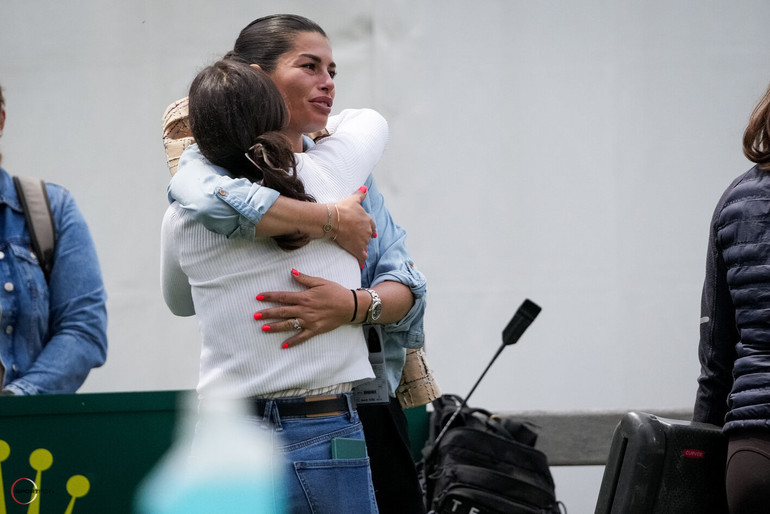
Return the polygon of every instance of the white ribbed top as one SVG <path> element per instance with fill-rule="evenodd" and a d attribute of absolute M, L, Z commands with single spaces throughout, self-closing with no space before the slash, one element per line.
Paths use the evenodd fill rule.
<path fill-rule="evenodd" d="M 266 396 L 288 390 L 316 390 L 350 382 L 357 383 L 374 378 L 361 328 L 357 325 L 344 325 L 333 331 L 317 336 L 298 346 L 283 350 L 280 346 L 290 333 L 269 333 L 261 331 L 262 321 L 253 320 L 253 313 L 273 305 L 255 300 L 256 294 L 269 291 L 299 291 L 303 289 L 291 277 L 292 267 L 307 275 L 322 277 L 352 289 L 360 287 L 360 269 L 355 258 L 328 239 L 313 241 L 299 250 L 288 252 L 281 250 L 271 238 L 259 238 L 256 243 L 241 239 L 233 239 L 211 232 L 193 219 L 191 214 L 173 203 L 165 213 L 162 229 L 161 279 L 164 298 L 171 311 L 179 315 L 196 314 L 203 339 L 198 390 L 202 396 L 213 393 L 242 396 Z M 303 154 L 297 154 L 299 175 L 306 185 L 306 189 L 320 203 L 333 203 L 347 197 L 363 184 L 381 156 L 388 136 L 387 123 L 377 112 L 365 109 L 345 111 L 329 119 L 329 129 L 334 133 Z"/>

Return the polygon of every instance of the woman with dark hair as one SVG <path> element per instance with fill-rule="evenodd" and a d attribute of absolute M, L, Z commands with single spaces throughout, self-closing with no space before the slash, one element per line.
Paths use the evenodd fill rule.
<path fill-rule="evenodd" d="M 185 316 L 196 314 L 203 339 L 198 392 L 202 401 L 218 396 L 247 398 L 257 416 L 274 429 L 289 464 L 287 487 L 291 513 L 313 512 L 358 513 L 377 512 L 362 426 L 352 399 L 352 387 L 374 378 L 360 324 L 366 316 L 363 310 L 346 314 L 350 322 L 313 337 L 311 341 L 288 350 L 280 332 L 265 324 L 260 331 L 252 323 L 253 305 L 246 300 L 254 289 L 298 290 L 299 286 L 290 278 L 300 269 L 328 276 L 353 296 L 361 284 L 360 269 L 355 258 L 329 239 L 317 240 L 287 252 L 272 238 L 258 236 L 254 242 L 232 238 L 209 231 L 192 217 L 191 213 L 174 201 L 163 220 L 161 269 L 164 298 L 173 313 Z M 288 197 L 307 202 L 320 201 L 329 209 L 365 179 L 379 159 L 387 140 L 387 123 L 373 110 L 347 110 L 328 120 L 335 133 L 305 153 L 293 154 L 290 139 L 286 134 L 289 119 L 280 93 L 265 72 L 233 59 L 225 59 L 203 70 L 191 84 L 189 106 L 191 130 L 203 155 L 211 162 L 226 167 L 231 176 L 266 184 Z M 353 454 L 334 455 L 335 444 L 353 445 Z M 294 317 L 288 323 L 301 326 L 301 321 Z"/>
<path fill-rule="evenodd" d="M 726 487 L 729 510 L 732 514 L 765 513 L 770 505 L 770 292 L 768 288 L 768 271 L 770 267 L 770 155 L 770 87 L 752 113 L 743 141 L 744 154 L 757 165 L 733 181 L 719 200 L 712 219 L 702 300 L 699 353 L 701 368 L 693 420 L 722 426 L 729 441 L 726 468 Z"/>
<path fill-rule="evenodd" d="M 258 292 L 266 301 L 277 302 L 282 306 L 259 310 L 255 316 L 270 320 L 270 330 L 288 331 L 291 335 L 285 342 L 290 345 L 298 344 L 316 335 L 349 323 L 354 311 L 366 313 L 368 339 L 380 338 L 385 359 L 385 376 L 379 377 L 386 395 L 376 404 L 358 404 L 365 431 L 380 512 L 404 514 L 425 512 L 416 472 L 410 453 L 406 419 L 395 393 L 400 381 L 408 348 L 422 348 L 424 339 L 425 278 L 416 268 L 405 246 L 406 232 L 393 221 L 371 175 L 365 180 L 366 196 L 358 192 L 336 203 L 333 213 L 323 205 L 293 200 L 262 184 L 228 177 L 224 168 L 212 165 L 194 144 L 184 152 L 169 186 L 169 194 L 210 230 L 236 238 L 252 239 L 256 236 L 278 236 L 332 240 L 355 256 L 363 266 L 361 273 L 362 290 L 353 293 L 330 280 L 300 274 L 294 279 L 307 289 L 300 292 Z M 286 102 L 290 120 L 285 130 L 296 153 L 306 150 L 315 144 L 306 134 L 324 130 L 334 101 L 336 68 L 328 38 L 318 24 L 300 16 L 280 14 L 257 19 L 242 30 L 229 56 L 261 68 L 274 81 Z M 184 126 L 186 102 L 182 99 L 167 110 L 167 129 Z M 376 221 L 376 236 L 369 241 L 373 230 L 361 206 Z M 175 137 L 166 140 L 168 150 L 183 140 Z M 301 322 L 301 330 L 294 330 L 294 318 Z M 169 162 L 173 169 L 174 156 L 169 153 Z"/>

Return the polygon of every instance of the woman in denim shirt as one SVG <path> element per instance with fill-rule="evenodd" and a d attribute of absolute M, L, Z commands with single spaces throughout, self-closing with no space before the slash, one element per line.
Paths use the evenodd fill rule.
<path fill-rule="evenodd" d="M 291 512 L 333 512 L 355 514 L 377 512 L 361 423 L 351 401 L 352 386 L 374 378 L 360 324 L 366 316 L 362 309 L 355 317 L 357 324 L 345 324 L 292 349 L 284 343 L 279 321 L 256 327 L 252 318 L 255 288 L 300 290 L 290 277 L 300 274 L 293 267 L 327 275 L 347 288 L 360 287 L 360 271 L 355 258 L 330 240 L 312 242 L 299 248 L 283 237 L 261 237 L 255 242 L 227 238 L 208 230 L 175 202 L 170 206 L 164 218 L 162 233 L 162 278 L 164 299 L 175 314 L 196 315 L 203 340 L 198 390 L 202 403 L 218 395 L 247 398 L 254 412 L 272 428 L 281 451 L 288 461 L 286 487 Z M 333 205 L 361 183 L 379 160 L 387 140 L 387 122 L 372 110 L 347 110 L 329 121 L 337 133 L 307 153 L 294 154 L 289 143 L 301 135 L 287 128 L 288 113 L 278 89 L 266 73 L 234 59 L 224 59 L 200 72 L 190 88 L 190 125 L 203 154 L 236 176 L 262 181 L 291 198 L 322 203 L 332 212 Z M 352 440 L 359 450 L 342 456 L 332 454 L 339 439 Z M 311 41 L 325 60 L 330 53 L 323 38 L 316 34 Z M 384 315 L 399 319 L 408 307 Z M 303 322 L 301 318 L 291 320 L 292 330 Z"/>
<path fill-rule="evenodd" d="M 393 221 L 371 175 L 365 184 L 368 188 L 362 206 L 376 222 L 376 237 L 361 248 L 357 247 L 354 226 L 361 227 L 355 208 L 363 195 L 356 193 L 346 202 L 339 202 L 342 228 L 337 242 L 362 262 L 362 287 L 378 290 L 384 307 L 392 303 L 386 288 L 391 282 L 406 285 L 412 293 L 412 307 L 398 323 L 372 325 L 380 336 L 385 357 L 385 368 L 390 402 L 383 405 L 361 405 L 359 409 L 367 440 L 375 489 L 380 512 L 424 513 L 420 489 L 409 451 L 406 420 L 395 395 L 405 361 L 405 348 L 421 348 L 424 342 L 423 323 L 426 284 L 424 276 L 417 270 L 404 244 L 406 232 Z M 169 196 L 179 202 L 209 229 L 233 237 L 254 238 L 255 234 L 266 236 L 299 231 L 313 238 L 324 237 L 321 227 L 327 222 L 327 213 L 323 206 L 294 201 L 278 196 L 277 192 L 241 179 L 231 179 L 223 169 L 210 165 L 194 145 L 186 150 L 179 161 L 179 172 L 175 174 L 169 186 Z M 324 74 L 335 70 L 319 69 L 312 59 L 295 55 L 294 42 L 297 35 L 307 32 L 326 35 L 318 25 L 302 17 L 289 15 L 276 15 L 255 20 L 241 32 L 232 53 L 248 62 L 257 64 L 275 80 L 284 97 L 293 93 L 291 81 L 282 81 L 287 70 L 306 69 L 307 73 Z M 296 280 L 309 288 L 305 293 L 288 293 L 282 298 L 289 309 L 281 312 L 269 308 L 260 312 L 266 318 L 279 317 L 317 320 L 303 323 L 304 330 L 286 340 L 291 344 L 306 340 L 314 334 L 330 330 L 348 321 L 334 314 L 333 310 L 342 308 L 349 315 L 354 309 L 354 300 L 343 288 L 344 296 L 333 296 L 339 286 L 322 279 L 300 275 Z M 323 129 L 328 112 L 319 116 L 300 101 L 288 101 L 292 120 L 310 119 L 309 125 L 320 122 L 313 130 Z M 184 109 L 184 100 L 171 106 L 168 112 Z M 307 136 L 304 140 L 304 150 L 314 144 Z"/>
<path fill-rule="evenodd" d="M 46 184 L 57 235 L 53 269 L 48 283 L 33 253 L 23 211 L 15 190 L 12 177 L 0 167 L 0 276 L 3 282 L 0 297 L 0 379 L 3 395 L 31 395 L 43 393 L 73 393 L 81 386 L 91 369 L 104 364 L 107 350 L 105 292 L 95 248 L 85 221 L 69 192 L 60 186 Z M 5 122 L 4 99 L 0 88 L 0 136 Z"/>

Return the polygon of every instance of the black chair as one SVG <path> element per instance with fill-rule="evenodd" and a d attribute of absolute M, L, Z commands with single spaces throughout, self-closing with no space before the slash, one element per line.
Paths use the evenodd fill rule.
<path fill-rule="evenodd" d="M 615 431 L 594 514 L 723 514 L 728 512 L 725 495 L 724 476 L 727 442 L 719 427 L 702 423 L 661 418 L 646 413 L 630 412 L 624 416 Z"/>

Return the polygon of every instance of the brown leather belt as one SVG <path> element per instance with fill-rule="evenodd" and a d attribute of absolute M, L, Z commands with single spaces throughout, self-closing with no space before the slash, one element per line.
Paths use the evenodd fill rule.
<path fill-rule="evenodd" d="M 316 417 L 338 415 L 348 411 L 349 405 L 346 395 L 342 394 L 337 395 L 313 396 L 301 398 L 278 398 L 274 399 L 260 398 L 251 398 L 250 401 L 253 413 L 260 417 L 264 416 L 267 403 L 272 400 L 273 405 L 277 407 L 278 413 L 281 418 Z"/>

